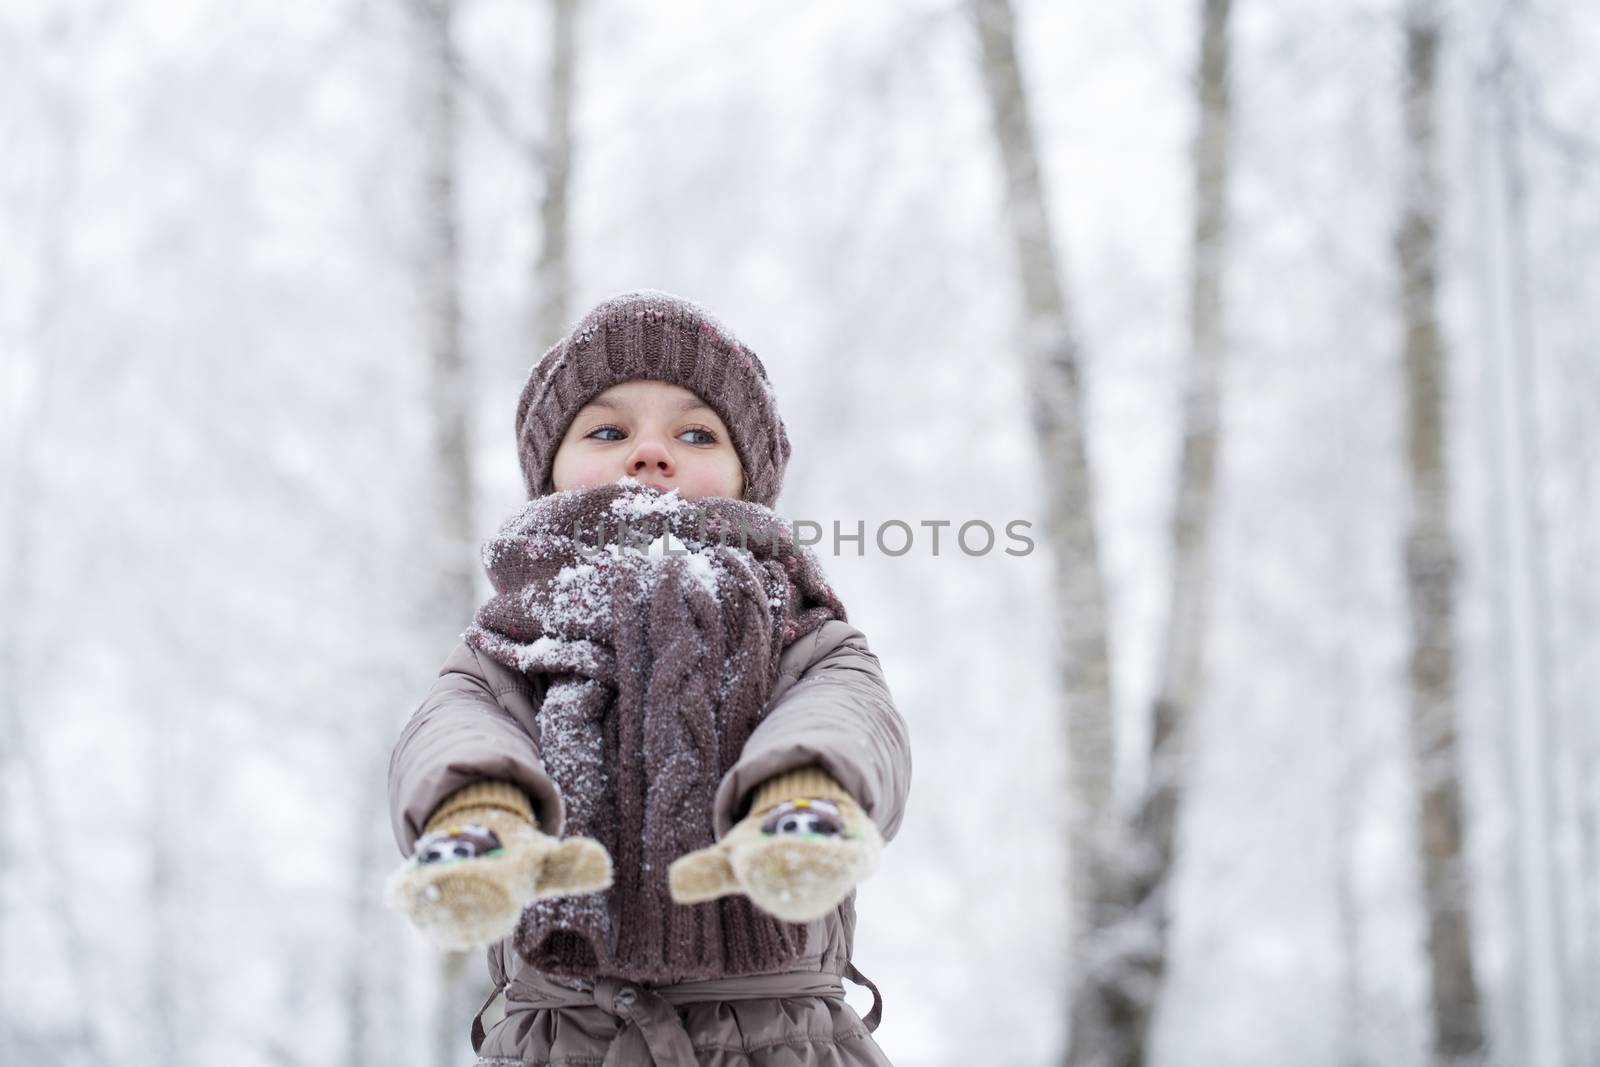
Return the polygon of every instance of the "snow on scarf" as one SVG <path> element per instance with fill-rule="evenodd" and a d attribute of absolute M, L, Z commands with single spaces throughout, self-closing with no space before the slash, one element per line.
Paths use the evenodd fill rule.
<path fill-rule="evenodd" d="M 574 977 L 615 976 L 641 982 L 774 972 L 801 951 L 803 927 L 767 917 L 740 895 L 689 907 L 671 902 L 666 873 L 674 858 L 714 843 L 713 794 L 764 713 L 785 647 L 829 619 L 846 617 L 811 553 L 794 545 L 788 523 L 765 506 L 726 498 L 687 500 L 622 479 L 609 485 L 560 492 L 533 500 L 484 545 L 483 560 L 495 590 L 463 637 L 497 662 L 547 681 L 537 726 L 542 759 L 564 798 L 567 834 L 594 836 L 613 856 L 616 883 L 604 893 L 538 902 L 526 909 L 513 936 L 518 953 L 543 972 Z"/>

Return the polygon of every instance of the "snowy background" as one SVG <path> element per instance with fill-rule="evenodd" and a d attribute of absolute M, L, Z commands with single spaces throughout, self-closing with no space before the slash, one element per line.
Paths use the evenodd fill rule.
<path fill-rule="evenodd" d="M 432 451 L 417 27 L 404 2 L 0 1 L 0 1044 L 5 1067 L 470 1064 L 464 1013 L 447 1059 L 435 1050 L 439 962 L 376 898 L 394 863 L 382 781 L 391 743 L 467 619 L 435 617 L 418 596 L 443 567 L 427 480 Z M 822 562 L 877 653 L 914 735 L 915 783 L 904 830 L 861 893 L 856 961 L 887 999 L 879 1041 L 898 1067 L 1056 1063 L 1065 1030 L 1065 750 L 1051 656 L 1048 554 L 879 553 L 869 536 L 882 520 L 1043 521 L 1000 169 L 970 21 L 958 3 L 594 2 L 579 5 L 569 231 L 573 319 L 600 298 L 640 285 L 685 294 L 718 312 L 770 367 L 795 446 L 781 511 L 870 534 Z M 1234 23 L 1234 221 L 1207 692 L 1195 723 L 1179 846 L 1173 953 L 1151 1060 L 1160 1066 L 1425 1064 L 1427 989 L 1405 688 L 1404 445 L 1393 235 L 1399 185 L 1400 18 L 1391 0 L 1314 5 L 1238 0 Z M 1449 3 L 1442 83 L 1444 293 L 1455 526 L 1462 558 L 1458 639 L 1475 940 L 1497 1063 L 1530 1065 L 1538 1018 L 1555 1019 L 1561 1067 L 1600 1064 L 1600 126 L 1600 8 L 1580 0 Z M 1197 3 L 1174 0 L 1016 4 L 1024 77 L 1081 342 L 1123 751 L 1143 745 L 1166 594 L 1185 326 Z M 549 5 L 531 0 L 458 0 L 462 344 L 470 364 L 476 539 L 521 502 L 511 422 L 522 378 L 543 347 L 530 328 L 540 180 L 517 136 L 539 138 L 550 58 Z M 1531 324 L 1508 368 L 1485 338 L 1494 260 L 1479 120 L 1495 92 L 1518 114 L 1521 298 Z M 1510 693 L 1512 632 L 1538 652 L 1532 705 Z M 1520 461 L 1497 430 L 1509 380 L 1529 417 Z M 1546 830 L 1529 850 L 1518 786 L 1531 774 Z M 1490 76 L 1494 25 L 1513 35 L 1514 77 Z M 1506 537 L 1509 500 L 1528 502 L 1527 541 Z"/>

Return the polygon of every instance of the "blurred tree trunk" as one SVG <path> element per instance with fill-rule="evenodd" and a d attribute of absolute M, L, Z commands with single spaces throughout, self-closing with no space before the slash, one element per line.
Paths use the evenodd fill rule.
<path fill-rule="evenodd" d="M 1454 680 L 1454 585 L 1457 557 L 1451 533 L 1446 445 L 1446 355 L 1437 317 L 1437 213 L 1436 74 L 1440 36 L 1438 12 L 1433 0 L 1409 0 L 1404 20 L 1405 64 L 1403 92 L 1404 174 L 1396 248 L 1402 295 L 1410 513 L 1405 545 L 1405 565 L 1412 631 L 1410 670 L 1411 733 L 1418 791 L 1419 831 L 1432 1003 L 1433 1061 L 1440 1066 L 1475 1062 L 1485 1046 L 1482 1011 L 1473 960 L 1469 874 L 1463 849 L 1464 823 Z"/>
<path fill-rule="evenodd" d="M 7 398 L 6 441 L 7 483 L 3 506 L 4 523 L 3 584 L 0 588 L 0 1004 L 6 1003 L 5 996 L 12 974 L 25 974 L 25 964 L 19 955 L 14 963 L 8 938 L 11 915 L 8 909 L 22 873 L 20 835 L 16 832 L 24 758 L 24 704 L 29 680 L 22 675 L 28 629 L 24 624 L 34 605 L 34 527 L 41 496 L 33 466 L 40 459 L 41 423 L 54 363 L 48 357 L 46 335 L 54 325 L 60 307 L 62 235 L 57 211 L 50 211 L 41 251 L 41 295 L 33 314 L 31 345 L 7 356 L 18 363 L 11 378 L 20 387 L 16 396 Z M 19 1043 L 12 1030 L 20 1021 L 0 1010 L 0 1054 Z M 63 181 L 57 189 L 70 187 Z"/>
<path fill-rule="evenodd" d="M 577 0 L 551 0 L 553 24 L 546 136 L 539 155 L 542 180 L 539 205 L 540 241 L 535 271 L 534 359 L 561 336 L 568 324 L 571 274 L 568 252 L 569 184 L 572 161 L 571 119 L 573 107 L 573 74 L 576 61 Z"/>
<path fill-rule="evenodd" d="M 454 69 L 454 0 L 415 0 L 422 85 L 422 280 L 429 365 L 433 455 L 430 492 L 432 553 L 426 563 L 439 577 L 426 595 L 422 629 L 444 636 L 457 633 L 471 620 L 475 603 L 474 578 L 477 556 L 473 539 L 473 486 L 467 416 L 470 382 L 461 336 L 459 224 L 456 188 L 459 146 Z M 462 1058 L 477 988 L 469 978 L 468 952 L 448 952 L 440 959 L 433 1059 L 436 1067 L 451 1067 Z"/>
<path fill-rule="evenodd" d="M 453 0 L 419 0 L 422 57 L 425 73 L 422 122 L 423 150 L 422 264 L 435 456 L 432 493 L 442 575 L 429 605 L 428 625 L 455 635 L 470 620 L 475 603 L 474 578 L 478 564 L 473 532 L 473 481 L 467 417 L 471 383 L 461 338 L 460 261 L 456 172 L 459 151 L 453 69 Z"/>
<path fill-rule="evenodd" d="M 1334 817 L 1333 844 L 1335 872 L 1335 927 L 1340 956 L 1340 979 L 1338 1017 L 1341 1048 L 1338 1062 L 1345 1067 L 1371 1067 L 1375 1062 L 1369 1054 L 1370 1034 L 1368 998 L 1363 977 L 1363 920 L 1356 880 L 1358 812 L 1367 789 L 1366 758 L 1355 738 L 1350 737 L 1347 723 L 1341 721 L 1328 745 L 1338 761 L 1334 787 Z M 1353 674 L 1349 656 L 1341 652 L 1334 657 L 1335 668 L 1344 668 L 1328 676 L 1348 680 Z M 1355 687 L 1341 684 L 1340 693 L 1352 693 Z"/>
<path fill-rule="evenodd" d="M 182 954 L 184 943 L 177 895 L 182 887 L 179 850 L 183 838 L 177 800 L 177 776 L 183 774 L 172 739 L 182 735 L 171 706 L 158 696 L 149 706 L 147 770 L 150 790 L 147 847 L 149 870 L 146 891 L 151 927 L 146 954 L 147 1008 L 152 1029 L 154 1062 L 177 1066 L 187 1061 L 187 1051 L 180 1037 L 181 1027 L 178 981 L 183 969 Z M 146 682 L 148 694 L 163 693 L 153 679 Z"/>
<path fill-rule="evenodd" d="M 1127 935 L 1112 938 L 1124 956 L 1079 995 L 1099 1002 L 1078 1009 L 1119 1020 L 1125 1034 L 1108 1060 L 1102 1050 L 1084 1047 L 1074 1052 L 1072 1063 L 1143 1064 L 1147 1058 L 1150 1030 L 1165 976 L 1176 835 L 1183 795 L 1189 725 L 1201 696 L 1210 596 L 1210 536 L 1215 504 L 1216 458 L 1219 446 L 1220 372 L 1225 349 L 1223 283 L 1227 243 L 1230 107 L 1228 37 L 1231 0 L 1201 0 L 1199 67 L 1196 82 L 1198 121 L 1193 153 L 1194 227 L 1191 252 L 1190 353 L 1183 413 L 1183 436 L 1172 525 L 1173 574 L 1163 654 L 1154 701 L 1146 783 L 1133 830 L 1138 865 L 1126 871 L 1126 899 L 1120 905 Z"/>
<path fill-rule="evenodd" d="M 360 768 L 353 780 L 361 787 L 350 800 L 354 829 L 346 904 L 349 936 L 349 963 L 341 992 L 345 1003 L 347 1051 L 343 1061 L 345 1067 L 366 1067 L 383 1062 L 380 1047 L 392 1047 L 381 1025 L 375 1027 L 372 1009 L 375 999 L 388 999 L 374 994 L 373 962 L 390 955 L 378 940 L 379 920 L 378 901 L 386 854 L 382 850 L 385 797 L 384 790 L 387 753 L 381 746 L 369 744 L 352 756 L 351 766 Z M 376 741 L 372 731 L 356 731 L 358 740 Z M 370 722 L 386 722 L 380 716 L 372 715 Z"/>
<path fill-rule="evenodd" d="M 1482 74 L 1477 83 L 1475 143 L 1482 229 L 1480 286 L 1488 369 L 1485 401 L 1490 475 L 1497 696 L 1508 741 L 1503 750 L 1507 782 L 1511 784 L 1514 833 L 1514 889 L 1521 1049 L 1519 1061 L 1525 1067 L 1558 1067 L 1565 1062 L 1563 948 L 1571 943 L 1562 927 L 1565 881 L 1556 867 L 1551 841 L 1561 838 L 1561 816 L 1555 801 L 1561 785 L 1568 785 L 1576 817 L 1576 768 L 1568 769 L 1547 683 L 1553 675 L 1543 530 L 1538 502 L 1540 470 L 1535 393 L 1536 360 L 1528 292 L 1525 193 L 1515 95 L 1525 83 L 1517 65 L 1512 5 L 1496 0 L 1487 6 Z M 1573 1004 L 1574 1048 L 1583 1044 L 1576 1027 L 1586 1010 L 1582 999 Z M 1594 993 L 1573 990 L 1592 1005 Z"/>
<path fill-rule="evenodd" d="M 1033 403 L 1032 418 L 1046 480 L 1046 537 L 1054 557 L 1054 595 L 1058 641 L 1056 665 L 1065 711 L 1070 775 L 1068 844 L 1071 866 L 1070 900 L 1075 944 L 1071 957 L 1080 966 L 1099 955 L 1098 941 L 1107 924 L 1105 887 L 1113 797 L 1113 703 L 1103 579 L 1093 520 L 1093 493 L 1086 446 L 1078 347 L 1062 275 L 1055 256 L 1046 194 L 1041 179 L 1009 0 L 972 0 L 984 81 L 1005 179 L 1005 210 L 1020 272 L 1028 379 Z M 1116 1041 L 1117 1020 L 1099 1014 L 1072 1015 L 1073 1039 L 1100 1046 Z"/>
<path fill-rule="evenodd" d="M 30 963 L 11 948 L 6 936 L 13 918 L 6 906 L 19 898 L 30 846 L 18 829 L 31 824 L 49 886 L 43 907 L 59 938 L 72 993 L 81 1005 L 94 1002 L 93 960 L 77 911 L 76 892 L 83 882 L 68 865 L 77 861 L 71 852 L 51 844 L 71 839 L 35 748 L 34 726 L 46 726 L 47 718 L 28 718 L 29 698 L 37 702 L 36 679 L 50 676 L 59 643 L 38 638 L 36 530 L 49 528 L 49 501 L 42 473 L 57 442 L 51 430 L 60 391 L 63 349 L 56 332 L 71 316 L 72 284 L 69 243 L 77 205 L 84 123 L 83 86 L 78 81 L 53 79 L 43 91 L 45 117 L 55 135 L 56 157 L 45 165 L 51 172 L 38 221 L 37 296 L 29 313 L 23 350 L 5 354 L 17 363 L 10 380 L 20 387 L 3 412 L 8 486 L 0 504 L 5 536 L 0 589 L 0 1063 L 38 1038 L 28 1020 L 4 1009 L 7 988 L 13 980 L 31 981 Z M 80 1011 L 58 1037 L 47 1042 L 55 1052 L 75 1054 L 85 1062 L 99 1062 L 104 1056 L 94 1013 Z M 69 11 L 51 21 L 39 52 L 55 60 L 57 50 L 71 52 L 71 63 L 58 69 L 79 69 L 90 41 Z M 28 255 L 19 239 L 11 246 L 17 257 Z M 89 21 L 95 32 L 103 32 L 109 23 Z"/>

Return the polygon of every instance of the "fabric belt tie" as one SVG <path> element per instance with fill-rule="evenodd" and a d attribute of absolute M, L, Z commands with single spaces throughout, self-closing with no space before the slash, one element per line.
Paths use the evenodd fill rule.
<path fill-rule="evenodd" d="M 692 1044 L 674 1007 L 694 1003 L 813 997 L 843 1001 L 844 989 L 841 977 L 827 972 L 802 972 L 652 985 L 608 977 L 595 979 L 590 989 L 579 989 L 555 983 L 532 968 L 524 966 L 504 988 L 496 988 L 480 1008 L 472 1023 L 472 1046 L 478 1053 L 486 1037 L 481 1018 L 498 995 L 506 994 L 506 1018 L 522 1012 L 563 1008 L 597 1007 L 624 1022 L 608 1049 L 603 1067 L 630 1067 L 652 1063 L 656 1067 L 698 1067 Z M 845 976 L 873 991 L 874 1005 L 864 1022 L 870 1032 L 876 1030 L 882 1015 L 882 999 L 875 985 L 850 964 Z"/>

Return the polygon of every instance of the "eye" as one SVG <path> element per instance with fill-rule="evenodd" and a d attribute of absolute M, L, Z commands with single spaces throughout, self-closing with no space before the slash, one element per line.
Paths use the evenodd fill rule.
<path fill-rule="evenodd" d="M 691 427 L 681 432 L 678 437 L 682 439 L 693 436 L 687 443 L 699 445 L 709 445 L 716 444 L 718 440 L 717 434 L 705 427 Z"/>
<path fill-rule="evenodd" d="M 603 425 L 588 432 L 584 437 L 607 441 L 619 441 L 624 439 L 625 435 L 623 431 L 617 427 L 610 425 Z M 600 436 L 609 434 L 614 436 Z"/>

